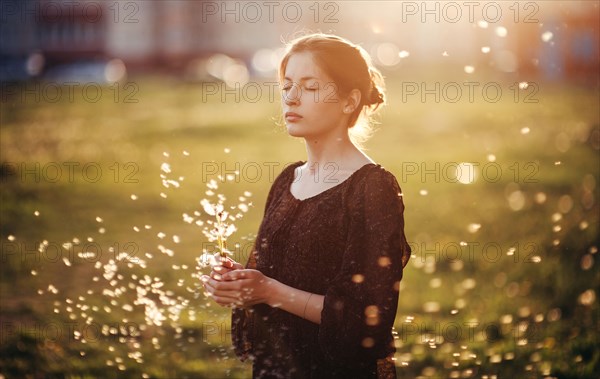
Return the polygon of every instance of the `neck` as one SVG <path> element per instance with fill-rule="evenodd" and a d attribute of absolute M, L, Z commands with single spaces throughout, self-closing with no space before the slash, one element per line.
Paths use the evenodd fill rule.
<path fill-rule="evenodd" d="M 352 143 L 346 130 L 342 132 L 329 134 L 322 136 L 315 136 L 305 137 L 305 142 L 307 153 L 307 168 L 311 171 L 322 169 L 327 165 L 335 164 L 337 168 L 343 168 L 344 164 L 356 157 L 357 153 L 361 153 L 357 147 Z"/>

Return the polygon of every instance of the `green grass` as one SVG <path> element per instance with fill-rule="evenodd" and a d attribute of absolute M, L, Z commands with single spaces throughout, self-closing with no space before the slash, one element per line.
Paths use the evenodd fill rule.
<path fill-rule="evenodd" d="M 245 191 L 251 191 L 253 207 L 237 225 L 235 259 L 245 261 L 261 219 L 266 195 L 274 177 L 286 163 L 306 159 L 302 141 L 289 137 L 277 123 L 279 103 L 221 102 L 217 97 L 203 103 L 200 85 L 145 77 L 137 79 L 136 103 L 115 103 L 111 94 L 92 104 L 78 97 L 56 103 L 25 101 L 13 98 L 2 104 L 1 127 L 2 194 L 0 231 L 2 243 L 0 374 L 7 378 L 32 377 L 90 378 L 151 377 L 250 377 L 250 365 L 239 362 L 231 350 L 228 311 L 201 297 L 196 300 L 185 287 L 193 287 L 195 259 L 207 245 L 199 227 L 182 222 L 182 213 L 193 214 L 204 196 L 207 169 L 241 170 L 241 181 L 223 185 L 218 190 L 234 202 Z M 382 113 L 380 129 L 367 144 L 367 154 L 397 176 L 404 193 L 406 233 L 415 251 L 402 282 L 396 329 L 399 333 L 397 360 L 399 377 L 520 377 L 592 378 L 600 368 L 598 295 L 600 280 L 597 249 L 599 245 L 598 91 L 541 83 L 536 103 L 514 102 L 505 82 L 506 97 L 494 104 L 477 97 L 474 102 L 421 102 L 416 96 L 403 103 L 400 78 L 388 80 L 390 102 Z M 127 286 L 145 275 L 161 278 L 174 301 L 191 300 L 178 322 L 148 327 L 139 304 L 130 312 L 121 308 L 135 300 L 135 291 Z M 147 268 L 119 266 L 120 279 L 112 286 L 94 266 L 96 260 L 104 264 L 115 255 L 111 247 L 147 261 Z M 450 176 L 454 163 L 477 163 L 476 180 L 473 184 L 455 183 Z M 136 333 L 105 334 L 85 326 L 82 312 L 93 317 L 93 326 L 136 326 Z M 171 178 L 184 177 L 180 188 L 163 188 L 160 177 L 161 162 L 171 164 Z M 100 251 L 100 258 L 87 261 L 76 256 L 84 249 Z M 31 172 L 22 177 L 21 164 L 31 170 L 38 163 L 42 173 L 38 184 Z M 126 288 L 118 299 L 102 295 L 103 288 Z M 493 182 L 480 171 L 483 166 L 501 170 Z M 580 294 L 595 289 L 595 301 L 582 306 Z M 93 166 L 103 169 L 98 182 L 89 182 Z M 73 330 L 85 330 L 86 344 L 73 338 Z M 62 177 L 54 182 L 51 169 L 57 165 L 62 168 Z M 127 353 L 142 351 L 143 363 L 136 363 Z M 50 244 L 46 254 L 35 253 L 44 239 Z M 423 305 L 436 301 L 440 311 L 427 312 Z M 173 258 L 159 252 L 158 244 L 174 250 Z M 75 238 L 80 242 L 67 250 L 60 245 Z M 582 260 L 592 261 L 590 269 L 582 269 Z M 60 293 L 48 293 L 48 284 L 53 284 Z M 469 224 L 480 224 L 478 231 L 469 231 Z M 61 258 L 68 257 L 72 265 L 67 267 Z M 68 164 L 75 168 L 69 178 Z M 491 165 L 488 154 L 496 156 Z"/>

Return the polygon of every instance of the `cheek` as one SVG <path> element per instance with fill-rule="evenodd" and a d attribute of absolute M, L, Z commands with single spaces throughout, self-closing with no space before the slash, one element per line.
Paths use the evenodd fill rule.
<path fill-rule="evenodd" d="M 332 84 L 327 84 L 323 89 L 321 92 L 321 95 L 324 101 L 331 104 L 332 103 L 338 103 L 339 99 L 336 86 Z"/>

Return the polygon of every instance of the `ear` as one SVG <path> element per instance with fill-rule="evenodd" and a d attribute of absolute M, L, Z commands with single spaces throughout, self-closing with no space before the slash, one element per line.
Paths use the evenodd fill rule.
<path fill-rule="evenodd" d="M 353 113 L 360 104 L 361 100 L 361 92 L 357 89 L 353 89 L 343 101 L 343 105 L 342 109 L 343 113 L 348 114 L 349 114 Z"/>

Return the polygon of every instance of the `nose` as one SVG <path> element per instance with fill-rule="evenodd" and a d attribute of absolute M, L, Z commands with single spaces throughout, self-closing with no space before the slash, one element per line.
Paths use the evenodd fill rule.
<path fill-rule="evenodd" d="M 295 83 L 293 83 L 288 90 L 284 90 L 282 93 L 283 97 L 283 99 L 286 105 L 298 104 L 300 99 L 301 91 L 300 87 Z"/>

